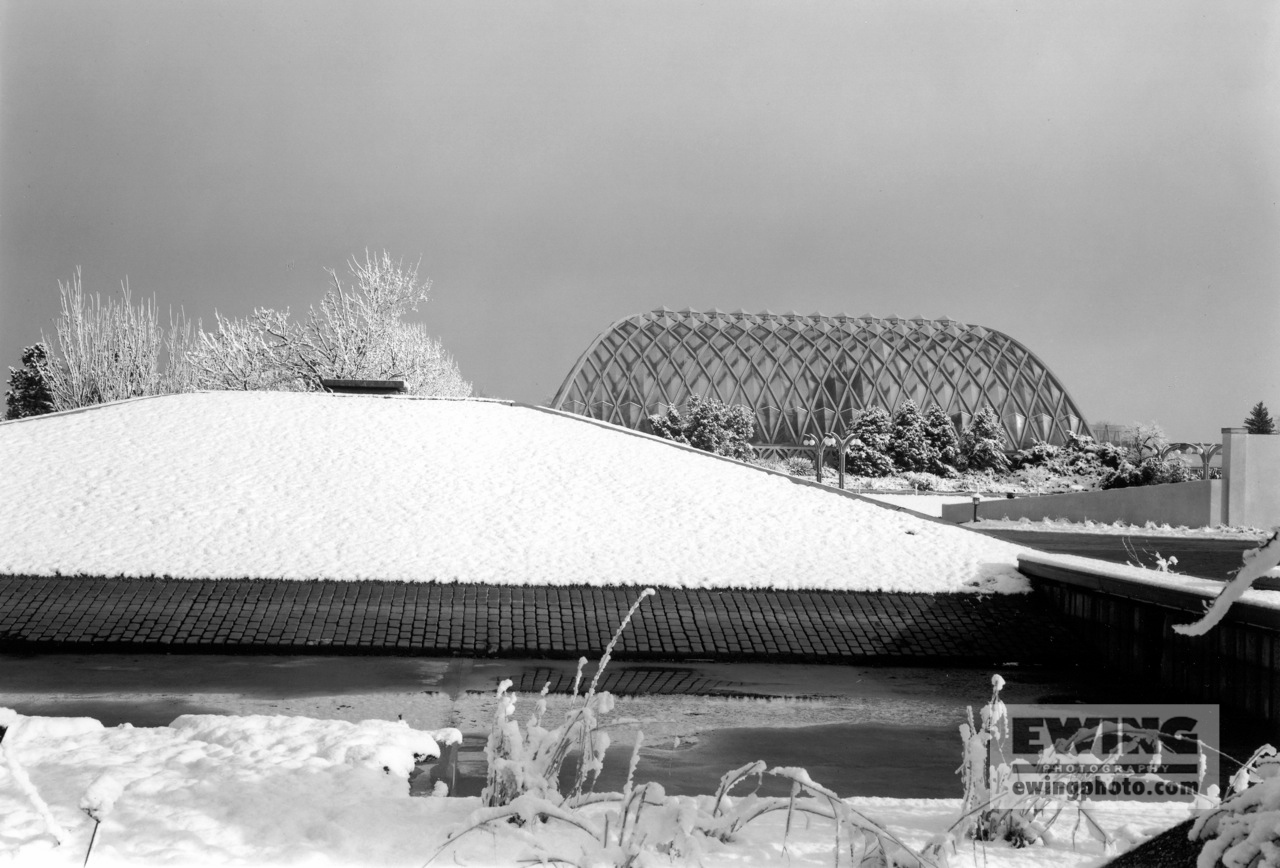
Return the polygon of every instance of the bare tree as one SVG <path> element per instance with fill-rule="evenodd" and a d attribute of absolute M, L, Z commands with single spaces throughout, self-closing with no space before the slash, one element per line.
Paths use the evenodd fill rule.
<path fill-rule="evenodd" d="M 47 367 L 47 377 L 56 411 L 133 397 L 168 393 L 189 388 L 190 373 L 186 363 L 186 350 L 191 338 L 191 328 L 181 313 L 175 318 L 171 310 L 168 330 L 160 324 L 154 298 L 133 305 L 127 281 L 122 284 L 121 298 L 86 297 L 83 289 L 80 268 L 69 282 L 59 281 L 60 315 L 55 321 L 57 355 Z"/>
<path fill-rule="evenodd" d="M 353 281 L 345 286 L 335 270 L 329 269 L 331 285 L 318 306 L 310 309 L 304 322 L 291 321 L 288 311 L 259 308 L 247 320 L 233 320 L 218 315 L 216 332 L 201 332 L 191 361 L 204 388 L 237 389 L 320 389 L 321 379 L 402 379 L 411 393 L 463 397 L 471 394 L 471 385 L 462 379 L 452 358 L 420 325 L 404 323 L 401 319 L 427 300 L 431 281 L 419 281 L 417 264 L 407 266 L 384 251 L 375 257 L 366 250 L 363 261 L 353 258 L 347 263 Z"/>

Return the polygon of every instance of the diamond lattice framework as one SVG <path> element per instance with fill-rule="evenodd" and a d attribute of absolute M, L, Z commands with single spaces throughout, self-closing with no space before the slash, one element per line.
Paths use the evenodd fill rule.
<path fill-rule="evenodd" d="M 910 397 L 922 410 L 937 402 L 961 431 L 981 408 L 990 404 L 1002 420 L 1010 447 L 1021 448 L 1040 441 L 1063 444 L 1069 432 L 1089 434 L 1088 423 L 1062 384 L 1041 360 L 1017 341 L 999 331 L 946 319 L 760 313 L 673 311 L 665 308 L 621 319 L 594 340 L 572 368 L 553 400 L 552 407 L 636 429 L 649 431 L 648 416 L 685 403 L 692 394 L 752 408 L 756 415 L 755 443 L 782 447 L 798 445 L 805 436 L 844 431 L 861 411 L 877 405 L 891 412 Z"/>

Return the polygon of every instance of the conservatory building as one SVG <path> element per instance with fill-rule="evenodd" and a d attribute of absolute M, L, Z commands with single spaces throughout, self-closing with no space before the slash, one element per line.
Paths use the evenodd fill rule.
<path fill-rule="evenodd" d="M 574 365 L 553 399 L 552 407 L 643 431 L 651 431 L 647 417 L 683 405 L 692 394 L 751 408 L 756 418 L 755 445 L 765 453 L 789 451 L 810 436 L 844 432 L 861 411 L 878 406 L 892 413 L 901 402 L 911 398 L 922 411 L 936 402 L 962 431 L 972 416 L 989 404 L 1002 420 L 1010 448 L 1021 448 L 1039 441 L 1062 445 L 1068 433 L 1089 433 L 1087 422 L 1064 386 L 1040 359 L 1018 341 L 996 330 L 951 320 L 818 314 L 673 311 L 665 308 L 621 319 L 596 338 Z"/>

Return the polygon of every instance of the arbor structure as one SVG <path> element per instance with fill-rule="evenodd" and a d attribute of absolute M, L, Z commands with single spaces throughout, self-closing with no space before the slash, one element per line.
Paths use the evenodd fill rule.
<path fill-rule="evenodd" d="M 921 406 L 937 403 L 960 431 L 983 406 L 993 406 L 1010 446 L 1017 447 L 1040 441 L 1063 443 L 1069 433 L 1089 433 L 1087 422 L 1066 390 L 1045 364 L 1020 343 L 999 331 L 945 319 L 835 316 L 662 309 L 621 319 L 594 340 L 573 366 L 553 399 L 552 407 L 647 431 L 650 417 L 682 404 L 694 393 L 726 404 L 748 406 L 755 415 L 756 447 L 798 446 L 805 437 L 847 431 L 860 412 L 876 406 L 892 413 L 908 398 Z"/>
<path fill-rule="evenodd" d="M 1249 415 L 1245 420 L 1245 427 L 1248 434 L 1276 434 L 1276 424 L 1263 402 L 1259 401 L 1251 410 Z"/>

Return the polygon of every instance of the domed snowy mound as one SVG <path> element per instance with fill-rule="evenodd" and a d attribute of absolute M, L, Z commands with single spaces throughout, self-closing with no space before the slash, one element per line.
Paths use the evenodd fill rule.
<path fill-rule="evenodd" d="M 1015 569 L 1016 546 L 597 423 L 503 403 L 289 393 L 219 392 L 136 400 L 0 425 L 0 574 L 430 581 L 565 585 L 637 585 L 937 592 L 1026 589 Z"/>

